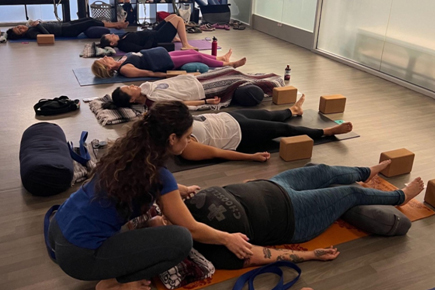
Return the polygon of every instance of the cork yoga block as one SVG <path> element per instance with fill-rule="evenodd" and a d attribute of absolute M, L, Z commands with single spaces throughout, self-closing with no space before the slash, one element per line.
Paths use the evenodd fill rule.
<path fill-rule="evenodd" d="M 184 70 L 169 70 L 165 73 L 167 73 L 167 77 L 166 75 L 167 78 L 176 76 L 186 74 L 188 73 Z"/>
<path fill-rule="evenodd" d="M 292 86 L 287 86 L 283 87 L 275 87 L 273 90 L 272 100 L 274 104 L 280 105 L 281 104 L 295 103 L 297 98 L 297 88 L 296 88 Z"/>
<path fill-rule="evenodd" d="M 282 159 L 286 161 L 290 161 L 303 159 L 307 159 L 311 158 L 314 144 L 313 139 L 312 139 L 306 135 L 302 135 L 298 136 L 281 138 L 280 143 L 280 147 L 279 154 Z"/>
<path fill-rule="evenodd" d="M 38 34 L 37 37 L 37 43 L 40 44 L 54 44 L 55 42 L 54 34 Z"/>
<path fill-rule="evenodd" d="M 433 207 L 435 207 L 435 179 L 431 179 L 433 180 L 429 180 L 426 188 L 426 192 L 425 194 L 424 201 Z"/>
<path fill-rule="evenodd" d="M 347 98 L 342 95 L 338 94 L 334 95 L 330 95 L 322 96 L 320 98 L 319 107 L 319 111 L 325 114 L 335 113 L 339 113 L 344 112 L 345 109 L 346 99 Z"/>
<path fill-rule="evenodd" d="M 389 177 L 410 173 L 411 172 L 415 155 L 414 153 L 404 148 L 393 150 L 392 151 L 382 152 L 380 156 L 380 162 L 386 160 L 391 159 L 391 163 L 383 170 L 381 172 L 384 176 Z"/>

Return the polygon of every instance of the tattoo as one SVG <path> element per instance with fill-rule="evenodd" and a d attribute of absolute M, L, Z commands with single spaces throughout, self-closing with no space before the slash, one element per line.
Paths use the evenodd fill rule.
<path fill-rule="evenodd" d="M 314 250 L 314 253 L 316 257 L 320 257 L 324 255 L 328 254 L 328 252 L 324 250 Z"/>
<path fill-rule="evenodd" d="M 271 253 L 270 249 L 266 248 L 263 248 L 263 250 L 264 258 L 269 259 L 271 258 Z"/>
<path fill-rule="evenodd" d="M 257 266 L 257 265 L 256 263 L 252 263 L 251 260 L 251 258 L 247 258 L 245 259 L 244 260 L 244 267 Z"/>
<path fill-rule="evenodd" d="M 293 254 L 289 254 L 285 255 L 279 255 L 276 260 L 279 261 L 290 261 L 296 263 L 303 262 L 304 260 L 303 258 L 298 256 L 299 255 Z"/>
<path fill-rule="evenodd" d="M 303 262 L 304 260 L 303 258 L 298 256 L 299 255 L 294 254 L 290 254 L 291 261 L 295 263 Z"/>

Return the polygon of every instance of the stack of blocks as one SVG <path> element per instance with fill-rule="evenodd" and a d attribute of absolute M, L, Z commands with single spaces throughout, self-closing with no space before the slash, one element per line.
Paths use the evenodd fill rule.
<path fill-rule="evenodd" d="M 346 99 L 343 95 L 337 94 L 333 95 L 329 95 L 323 96 L 320 97 L 319 110 L 319 111 L 325 114 L 335 113 L 339 113 L 344 112 L 345 109 Z"/>
<path fill-rule="evenodd" d="M 428 181 L 426 192 L 425 194 L 424 201 L 433 207 L 435 207 L 435 179 L 433 179 Z"/>
<path fill-rule="evenodd" d="M 38 34 L 37 37 L 37 42 L 39 45 L 44 44 L 54 44 L 55 42 L 54 34 Z"/>
<path fill-rule="evenodd" d="M 410 173 L 411 172 L 415 155 L 414 153 L 404 148 L 393 150 L 392 151 L 382 152 L 380 158 L 380 162 L 386 160 L 390 159 L 391 163 L 383 170 L 381 172 L 384 176 L 389 177 Z"/>
<path fill-rule="evenodd" d="M 303 159 L 307 159 L 311 158 L 313 149 L 314 141 L 309 136 L 305 135 L 301 135 L 299 136 L 281 138 L 280 143 L 280 147 L 279 154 L 281 158 L 285 161 L 291 161 Z"/>
<path fill-rule="evenodd" d="M 292 86 L 286 86 L 284 87 L 275 87 L 273 90 L 272 100 L 274 104 L 280 105 L 281 104 L 295 103 L 296 102 L 297 94 L 298 89 Z"/>

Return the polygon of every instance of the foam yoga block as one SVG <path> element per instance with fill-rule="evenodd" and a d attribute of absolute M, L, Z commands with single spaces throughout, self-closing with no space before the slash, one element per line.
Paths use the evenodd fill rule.
<path fill-rule="evenodd" d="M 311 138 L 306 135 L 302 135 L 298 136 L 281 138 L 280 143 L 279 155 L 283 160 L 288 161 L 298 160 L 311 158 L 313 149 L 314 142 Z"/>
<path fill-rule="evenodd" d="M 381 172 L 384 176 L 389 177 L 410 173 L 411 172 L 415 155 L 414 153 L 404 148 L 393 150 L 392 151 L 382 152 L 380 156 L 380 162 L 386 160 L 391 159 L 391 163 L 383 170 Z"/>
<path fill-rule="evenodd" d="M 272 100 L 274 104 L 280 105 L 281 104 L 295 103 L 296 102 L 297 94 L 298 89 L 292 86 L 286 86 L 284 87 L 275 87 L 273 90 Z"/>
<path fill-rule="evenodd" d="M 40 44 L 54 44 L 55 42 L 54 34 L 40 34 L 38 35 L 37 36 L 37 43 Z"/>
<path fill-rule="evenodd" d="M 165 73 L 167 73 L 167 77 L 166 75 L 167 78 L 176 76 L 188 73 L 184 70 L 169 70 Z"/>
<path fill-rule="evenodd" d="M 343 96 L 339 94 L 335 94 L 337 95 L 333 95 L 321 96 L 320 98 L 319 107 L 319 111 L 325 114 L 334 113 L 339 113 L 344 112 L 345 108 L 346 101 L 346 97 Z"/>
<path fill-rule="evenodd" d="M 426 192 L 425 194 L 424 201 L 433 207 L 435 207 L 435 179 L 433 179 L 428 181 Z"/>

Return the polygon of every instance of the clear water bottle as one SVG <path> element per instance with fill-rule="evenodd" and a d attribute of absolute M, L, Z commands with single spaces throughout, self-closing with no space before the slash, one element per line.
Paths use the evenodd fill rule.
<path fill-rule="evenodd" d="M 285 81 L 290 81 L 291 75 L 291 69 L 289 65 L 287 65 L 285 69 L 284 78 Z"/>

